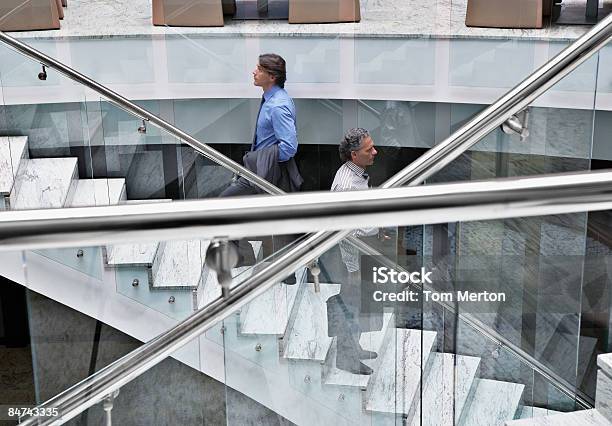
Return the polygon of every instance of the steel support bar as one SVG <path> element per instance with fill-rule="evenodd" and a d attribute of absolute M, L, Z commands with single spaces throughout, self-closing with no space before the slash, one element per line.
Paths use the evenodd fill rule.
<path fill-rule="evenodd" d="M 91 246 L 146 241 L 160 241 L 195 238 L 241 238 L 256 235 L 274 235 L 329 231 L 345 231 L 365 227 L 402 226 L 548 215 L 612 209 L 612 171 L 599 171 L 509 178 L 490 180 L 338 193 L 324 192 L 279 195 L 275 197 L 244 197 L 136 205 L 127 205 L 4 212 L 0 214 L 0 250 L 9 250 Z"/>

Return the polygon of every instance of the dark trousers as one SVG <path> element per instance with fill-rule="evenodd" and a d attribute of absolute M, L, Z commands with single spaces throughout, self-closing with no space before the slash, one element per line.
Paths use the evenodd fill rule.
<path fill-rule="evenodd" d="M 267 258 L 296 239 L 296 235 L 281 235 L 279 236 L 261 236 L 248 239 L 253 240 L 262 241 L 264 259 Z M 261 192 L 258 188 L 252 185 L 244 178 L 240 177 L 221 193 L 219 197 L 243 196 L 260 194 Z M 251 263 L 251 258 L 255 259 L 250 245 L 245 239 L 235 242 L 238 246 L 240 256 L 247 263 Z M 277 182 L 277 186 L 285 192 L 290 192 L 290 181 L 288 172 L 286 166 L 280 162 L 281 170 L 281 177 L 279 182 Z"/>
<path fill-rule="evenodd" d="M 360 349 L 359 340 L 363 332 L 381 330 L 383 325 L 382 304 L 379 311 L 375 309 L 369 309 L 366 313 L 362 308 L 362 287 L 369 285 L 367 281 L 362 281 L 361 271 L 348 272 L 342 263 L 344 272 L 340 278 L 341 286 L 340 293 L 327 300 L 328 336 L 337 336 L 337 360 L 343 357 L 345 362 L 357 362 Z M 382 252 L 381 243 L 377 237 L 365 237 L 361 238 L 370 245 Z M 376 306 L 369 306 L 369 308 L 379 308 Z M 338 253 L 333 257 L 340 257 Z"/>

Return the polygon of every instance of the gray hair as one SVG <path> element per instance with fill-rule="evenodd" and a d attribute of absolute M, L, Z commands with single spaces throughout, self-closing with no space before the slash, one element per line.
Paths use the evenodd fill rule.
<path fill-rule="evenodd" d="M 351 160 L 351 152 L 359 150 L 363 141 L 369 136 L 369 132 L 362 128 L 352 128 L 346 132 L 339 146 L 339 153 L 341 160 L 346 162 Z"/>

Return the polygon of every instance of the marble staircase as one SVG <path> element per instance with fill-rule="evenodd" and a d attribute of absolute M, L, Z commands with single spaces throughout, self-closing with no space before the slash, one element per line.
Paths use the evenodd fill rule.
<path fill-rule="evenodd" d="M 438 352 L 435 331 L 395 328 L 393 314 L 384 313 L 382 330 L 362 333 L 361 343 L 364 348 L 378 353 L 377 359 L 364 361 L 375 371 L 371 376 L 356 375 L 335 368 L 336 339 L 328 336 L 326 301 L 341 290 L 338 283 L 322 283 L 318 292 L 308 279 L 304 267 L 297 274 L 297 285 L 289 286 L 278 283 L 262 296 L 243 307 L 220 327 L 207 331 L 207 337 L 220 342 L 226 350 L 236 353 L 267 373 L 282 376 L 307 397 L 335 411 L 338 415 L 354 424 L 371 424 L 450 425 L 498 425 L 528 413 L 530 407 L 524 407 L 522 401 L 524 385 L 481 377 L 481 358 Z M 203 265 L 208 241 L 191 240 L 178 242 L 116 245 L 103 248 L 105 267 L 114 270 L 117 278 L 117 291 L 152 308 L 180 318 L 221 296 L 215 275 Z M 78 179 L 76 158 L 29 159 L 26 138 L 0 138 L 0 195 L 4 201 L 1 205 L 11 209 L 52 208 L 107 205 L 139 201 L 127 200 L 125 181 L 121 179 Z M 263 262 L 253 268 L 236 268 L 233 273 L 237 284 L 259 267 L 264 266 Z M 259 259 L 262 243 L 251 242 Z M 166 310 L 169 303 L 181 307 L 171 311 Z"/>
<path fill-rule="evenodd" d="M 530 418 L 524 418 L 519 420 L 509 421 L 504 424 L 508 426 L 563 426 L 585 425 L 596 426 L 612 426 L 612 353 L 599 355 L 597 359 L 597 364 L 599 368 L 597 375 L 596 402 L 595 409 L 586 410 L 567 413 L 547 413 L 540 412 L 540 415 L 535 415 Z"/>
<path fill-rule="evenodd" d="M 308 397 L 335 410 L 355 424 L 395 424 L 399 421 L 412 425 L 497 425 L 520 416 L 522 408 L 522 396 L 524 385 L 478 377 L 480 358 L 439 352 L 435 350 L 436 333 L 432 331 L 394 328 L 392 313 L 385 313 L 382 330 L 363 333 L 360 342 L 363 348 L 378 352 L 378 358 L 363 361 L 375 370 L 372 376 L 357 375 L 335 368 L 336 340 L 327 336 L 325 301 L 340 290 L 338 284 L 322 284 L 319 294 L 315 292 L 313 284 L 301 279 L 293 307 L 294 311 L 283 336 L 277 329 L 270 333 L 267 323 L 257 330 L 256 324 L 250 326 L 249 335 L 242 335 L 239 321 L 235 319 L 225 322 L 224 332 L 226 348 L 278 374 L 286 372 L 288 379 Z M 273 288 L 271 294 L 262 296 L 263 301 L 273 300 L 276 293 Z"/>

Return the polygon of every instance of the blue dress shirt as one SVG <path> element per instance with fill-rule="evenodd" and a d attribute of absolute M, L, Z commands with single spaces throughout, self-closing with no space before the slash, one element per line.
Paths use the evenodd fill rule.
<path fill-rule="evenodd" d="M 289 96 L 286 91 L 278 86 L 274 86 L 267 91 L 263 95 L 264 102 L 261 106 L 256 126 L 256 131 L 252 149 L 254 151 L 276 144 L 279 144 L 279 162 L 287 161 L 294 156 L 297 151 L 297 139 L 295 106 L 293 101 Z"/>

